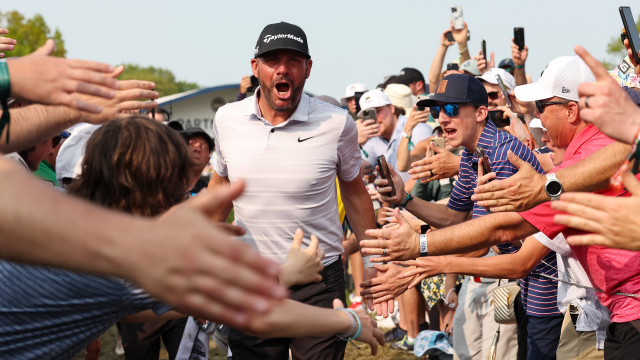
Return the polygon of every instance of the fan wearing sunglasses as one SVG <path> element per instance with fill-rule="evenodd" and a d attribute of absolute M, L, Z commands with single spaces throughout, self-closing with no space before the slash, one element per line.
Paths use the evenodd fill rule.
<path fill-rule="evenodd" d="M 477 78 L 463 74 L 450 74 L 439 82 L 434 94 L 418 102 L 418 106 L 429 107 L 433 117 L 438 119 L 451 146 L 461 146 L 465 148 L 461 156 L 459 177 L 453 189 L 447 205 L 432 203 L 415 198 L 407 194 L 399 176 L 394 174 L 393 179 L 396 190 L 400 189 L 393 198 L 387 196 L 386 180 L 377 180 L 376 184 L 383 200 L 393 204 L 400 204 L 423 221 L 438 228 L 443 228 L 466 221 L 470 213 L 476 218 L 488 214 L 487 210 L 472 202 L 471 197 L 477 184 L 478 166 L 479 158 L 473 153 L 477 146 L 483 149 L 491 169 L 501 179 L 507 178 L 518 170 L 506 159 L 509 150 L 532 165 L 539 173 L 544 172 L 531 150 L 510 134 L 498 130 L 493 122 L 488 121 L 488 96 L 484 86 Z M 461 358 L 469 358 L 474 354 L 488 354 L 492 337 L 499 325 L 493 320 L 493 309 L 486 300 L 497 285 L 497 279 L 482 278 L 479 282 L 467 276 L 459 296 L 459 309 L 454 316 L 454 328 L 461 330 L 453 332 L 453 342 L 454 352 Z M 515 325 L 502 325 L 496 358 L 516 358 L 517 345 Z M 361 242 L 361 246 L 368 249 L 370 254 L 387 254 L 379 259 L 389 259 L 390 248 L 372 248 L 381 240 L 366 240 Z M 397 279 L 395 265 L 391 265 L 387 273 L 394 275 L 384 279 L 385 285 L 408 281 L 404 287 L 397 287 L 406 289 L 413 277 Z M 388 230 L 382 230 L 386 236 L 375 230 L 368 230 L 367 234 L 375 238 L 389 239 Z M 426 241 L 426 234 L 419 235 L 412 231 L 401 235 L 405 239 L 414 235 Z M 475 256 L 482 256 L 488 253 L 488 247 L 471 254 Z M 476 338 L 489 339 L 478 344 L 472 340 Z M 384 299 L 384 294 L 373 294 L 375 299 Z M 469 295 L 483 293 L 487 296 Z M 375 292 L 371 286 L 369 292 Z M 375 280 L 371 285 L 376 286 Z"/>

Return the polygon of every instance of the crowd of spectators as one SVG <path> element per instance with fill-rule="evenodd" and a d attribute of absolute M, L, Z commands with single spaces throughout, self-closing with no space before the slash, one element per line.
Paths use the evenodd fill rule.
<path fill-rule="evenodd" d="M 0 199 L 0 359 L 70 358 L 86 347 L 88 359 L 98 359 L 100 335 L 117 322 L 123 354 L 128 359 L 157 359 L 162 342 L 172 359 L 206 359 L 210 334 L 231 359 L 342 359 L 348 340 L 369 343 L 373 356 L 386 341 L 395 349 L 434 359 L 631 359 L 640 351 L 640 240 L 637 236 L 640 187 L 640 91 L 629 78 L 640 75 L 628 38 L 623 40 L 631 70 L 621 81 L 618 70 L 608 71 L 585 49 L 576 45 L 574 54 L 553 54 L 535 83 L 525 69 L 529 48 L 513 41 L 504 48 L 511 54 L 496 65 L 495 53 L 470 56 L 468 24 L 452 24 L 440 36 L 427 81 L 420 70 L 407 67 L 383 77 L 378 85 L 349 84 L 339 101 L 329 96 L 309 96 L 303 89 L 314 65 L 304 30 L 287 22 L 266 25 L 257 39 L 250 75 L 242 78 L 236 100 L 217 109 L 211 134 L 170 120 L 171 112 L 157 108 L 155 85 L 147 81 L 117 79 L 124 69 L 99 62 L 51 57 L 55 44 L 50 39 L 31 55 L 12 59 L 10 51 L 21 42 L 0 28 L 0 152 Z M 459 55 L 455 62 L 443 64 L 448 48 L 457 44 Z M 394 325 L 385 334 L 376 327 L 388 316 Z M 201 177 L 207 166 L 212 168 L 211 178 Z"/>

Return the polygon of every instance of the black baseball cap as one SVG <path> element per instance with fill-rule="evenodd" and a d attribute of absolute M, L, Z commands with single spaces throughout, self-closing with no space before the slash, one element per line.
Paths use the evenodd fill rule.
<path fill-rule="evenodd" d="M 280 49 L 286 49 L 295 50 L 304 54 L 307 58 L 311 57 L 309 53 L 306 34 L 304 32 L 299 26 L 285 22 L 280 22 L 265 26 L 258 38 L 254 52 L 254 58 L 257 58 L 267 52 Z"/>
<path fill-rule="evenodd" d="M 214 142 L 210 135 L 203 130 L 202 128 L 196 127 L 190 127 L 180 132 L 187 141 L 196 136 L 200 136 L 206 140 L 209 146 L 209 150 L 212 151 L 214 150 Z"/>
<path fill-rule="evenodd" d="M 464 74 L 449 74 L 440 81 L 434 94 L 430 94 L 427 98 L 418 101 L 416 106 L 423 107 L 429 107 L 439 103 L 461 103 L 477 105 L 488 106 L 488 97 L 484 86 L 479 80 L 472 76 Z"/>
<path fill-rule="evenodd" d="M 400 71 L 399 75 L 401 80 L 403 84 L 408 86 L 409 84 L 414 83 L 418 81 L 421 81 L 426 84 L 426 83 L 425 79 L 423 75 L 418 69 L 409 67 L 405 67 Z"/>

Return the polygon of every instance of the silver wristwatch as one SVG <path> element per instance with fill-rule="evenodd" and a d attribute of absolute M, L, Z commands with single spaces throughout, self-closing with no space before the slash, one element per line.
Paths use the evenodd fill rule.
<path fill-rule="evenodd" d="M 547 178 L 545 186 L 545 191 L 551 200 L 558 200 L 563 191 L 562 185 L 554 173 L 546 174 L 546 178 Z"/>

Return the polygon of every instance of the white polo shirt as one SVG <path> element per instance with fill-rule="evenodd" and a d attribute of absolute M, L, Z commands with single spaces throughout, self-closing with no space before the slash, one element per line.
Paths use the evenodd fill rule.
<path fill-rule="evenodd" d="M 274 127 L 262 117 L 255 95 L 241 101 L 227 104 L 220 108 L 215 116 L 213 127 L 217 158 L 215 169 L 219 175 L 232 181 L 246 179 L 245 191 L 234 203 L 236 223 L 248 232 L 239 239 L 250 244 L 264 256 L 280 263 L 284 263 L 296 229 L 301 228 L 304 233 L 304 245 L 308 246 L 310 234 L 316 235 L 326 254 L 324 261 L 325 265 L 336 260 L 342 252 L 342 230 L 338 215 L 336 187 L 336 175 L 348 182 L 359 176 L 361 163 L 355 123 L 345 110 L 312 98 L 303 93 L 298 107 L 288 120 Z"/>

